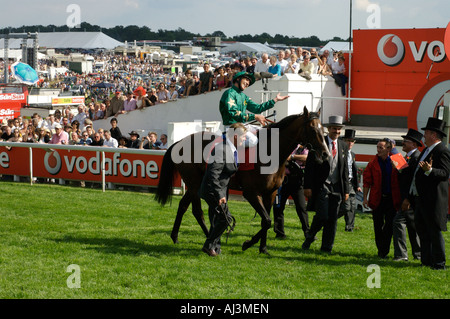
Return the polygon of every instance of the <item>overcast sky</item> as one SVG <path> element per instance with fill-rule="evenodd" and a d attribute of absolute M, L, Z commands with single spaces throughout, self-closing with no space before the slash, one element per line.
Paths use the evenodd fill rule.
<path fill-rule="evenodd" d="M 337 36 L 346 39 L 349 35 L 350 0 L 209 0 L 93 0 L 21 0 L 17 1 L 2 1 L 2 9 L 0 13 L 0 27 L 19 27 L 25 25 L 46 25 L 53 24 L 58 26 L 73 23 L 75 11 L 66 12 L 70 4 L 78 5 L 81 21 L 109 28 L 118 25 L 131 25 L 146 26 L 155 31 L 159 29 L 173 30 L 181 28 L 194 33 L 205 34 L 220 30 L 228 36 L 247 34 L 259 34 L 266 32 L 273 36 L 277 34 L 298 37 L 318 36 L 323 41 Z M 353 29 L 381 28 L 385 29 L 406 28 L 445 28 L 450 20 L 450 0 L 382 0 L 378 1 L 364 0 L 353 0 Z"/>

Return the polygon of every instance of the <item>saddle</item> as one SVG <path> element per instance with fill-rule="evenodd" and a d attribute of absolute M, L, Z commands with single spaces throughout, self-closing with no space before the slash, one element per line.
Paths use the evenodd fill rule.
<path fill-rule="evenodd" d="M 242 155 L 239 155 L 239 163 L 238 170 L 241 171 L 247 171 L 255 169 L 255 165 L 257 158 L 257 148 L 255 147 L 245 147 L 245 151 L 244 162 L 242 162 Z M 219 136 L 214 140 L 213 145 L 207 154 L 211 154 L 212 150 L 217 143 L 221 143 L 225 140 L 223 140 L 223 136 Z"/>

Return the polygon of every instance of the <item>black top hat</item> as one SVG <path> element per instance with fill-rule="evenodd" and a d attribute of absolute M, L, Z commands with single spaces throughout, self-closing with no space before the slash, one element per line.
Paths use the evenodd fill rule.
<path fill-rule="evenodd" d="M 420 146 L 422 146 L 422 142 L 421 141 L 423 137 L 423 134 L 414 129 L 412 129 L 410 128 L 407 133 L 408 134 L 400 136 L 402 137 L 402 138 L 411 140 L 415 142 Z"/>
<path fill-rule="evenodd" d="M 442 134 L 444 137 L 447 136 L 444 131 L 444 130 L 446 123 L 446 122 L 437 118 L 431 117 L 429 117 L 427 122 L 426 127 L 420 129 L 425 130 L 429 130 L 437 132 Z"/>
<path fill-rule="evenodd" d="M 356 131 L 352 129 L 347 129 L 345 130 L 345 134 L 343 138 L 344 139 L 349 139 L 354 141 L 356 138 L 355 139 Z"/>

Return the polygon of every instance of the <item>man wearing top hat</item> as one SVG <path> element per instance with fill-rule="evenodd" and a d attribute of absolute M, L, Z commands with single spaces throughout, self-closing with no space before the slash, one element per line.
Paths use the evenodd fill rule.
<path fill-rule="evenodd" d="M 340 217 L 344 216 L 345 220 L 345 231 L 352 232 L 354 228 L 355 215 L 356 197 L 357 192 L 362 192 L 361 186 L 359 186 L 356 162 L 355 157 L 355 153 L 351 151 L 352 148 L 356 141 L 355 134 L 356 136 L 356 131 L 352 129 L 346 129 L 343 139 L 347 144 L 348 148 L 348 156 L 347 154 L 349 177 L 349 200 L 341 202 L 339 216 Z"/>
<path fill-rule="evenodd" d="M 328 135 L 325 139 L 331 154 L 329 158 L 320 163 L 314 160 L 314 151 L 311 150 L 308 155 L 305 169 L 304 190 L 305 196 L 308 197 L 308 209 L 316 212 L 311 225 L 310 231 L 301 247 L 308 250 L 315 239 L 315 235 L 323 228 L 321 250 L 325 252 L 331 252 L 334 242 L 339 209 L 341 202 L 348 199 L 349 195 L 348 166 L 347 162 L 348 148 L 345 142 L 338 139 L 344 126 L 342 116 L 330 116 L 328 125 Z"/>
<path fill-rule="evenodd" d="M 402 151 L 405 152 L 405 159 L 408 166 L 400 170 L 398 176 L 402 203 L 401 208 L 394 217 L 393 224 L 393 234 L 394 260 L 399 261 L 408 261 L 407 247 L 406 242 L 406 229 L 407 229 L 414 259 L 420 259 L 420 244 L 414 221 L 414 211 L 410 205 L 409 196 L 409 192 L 414 173 L 418 164 L 420 152 L 417 148 L 423 146 L 421 142 L 423 134 L 415 130 L 410 128 L 407 133 L 408 134 L 402 136 L 403 140 Z"/>
<path fill-rule="evenodd" d="M 445 122 L 440 119 L 429 117 L 426 127 L 422 128 L 424 131 L 424 139 L 426 147 L 420 155 L 419 162 L 414 175 L 410 190 L 410 195 L 413 199 L 416 229 L 420 239 L 421 249 L 421 261 L 422 265 L 431 267 L 433 269 L 445 269 L 446 258 L 445 253 L 445 243 L 441 231 L 447 231 L 447 223 L 449 187 L 448 181 L 450 173 L 450 152 L 446 144 L 441 142 L 446 135 L 444 131 L 445 126 Z"/>

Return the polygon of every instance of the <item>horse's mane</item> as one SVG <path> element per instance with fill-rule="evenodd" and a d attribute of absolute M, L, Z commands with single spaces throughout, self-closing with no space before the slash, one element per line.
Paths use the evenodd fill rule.
<path fill-rule="evenodd" d="M 294 121 L 300 117 L 304 116 L 304 113 L 300 114 L 296 114 L 290 115 L 277 122 L 272 123 L 265 127 L 268 129 L 277 128 L 281 130 L 291 125 L 293 121 Z M 308 117 L 310 119 L 318 118 L 318 113 L 313 112 L 309 112 Z"/>
<path fill-rule="evenodd" d="M 303 114 L 292 114 L 294 115 L 290 115 L 284 118 L 278 122 L 275 122 L 268 125 L 264 128 L 270 129 L 275 128 L 277 128 L 281 130 L 287 127 L 294 121 L 299 118 Z"/>

